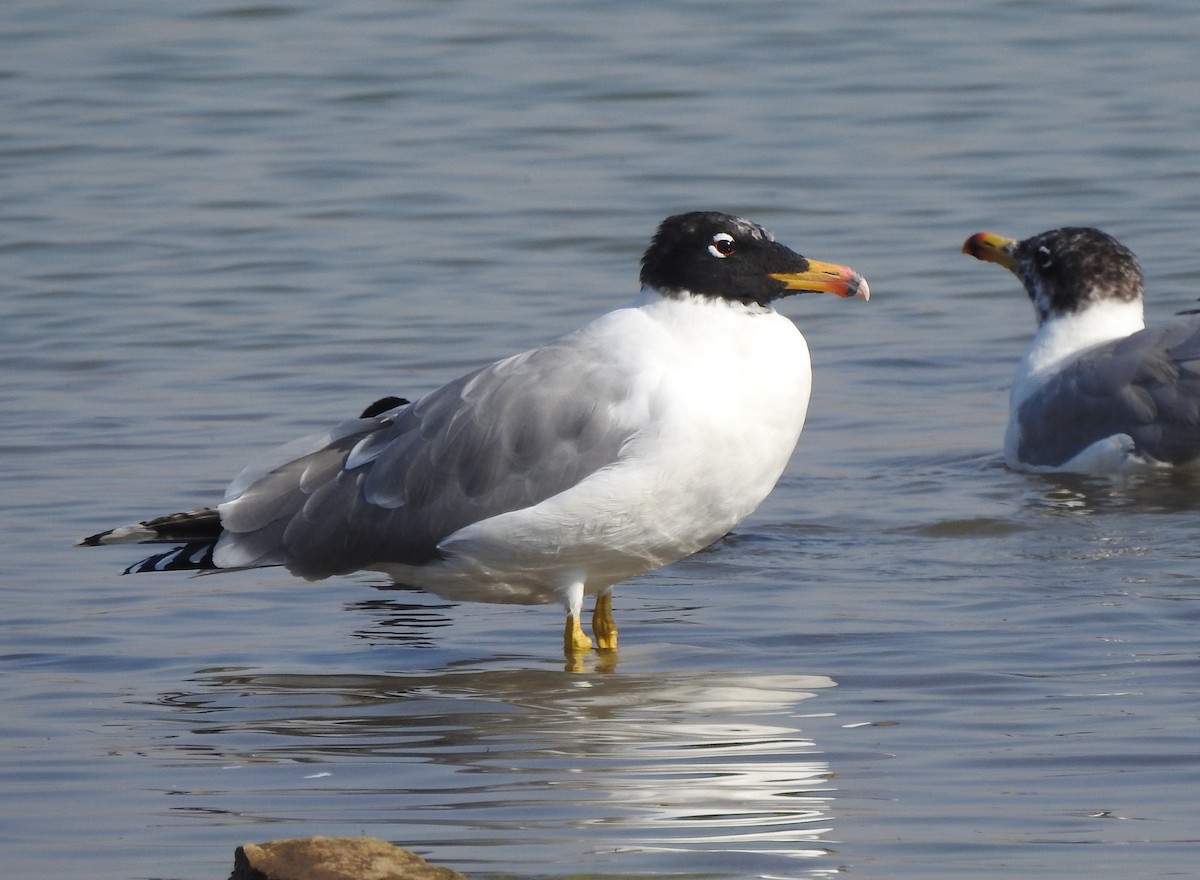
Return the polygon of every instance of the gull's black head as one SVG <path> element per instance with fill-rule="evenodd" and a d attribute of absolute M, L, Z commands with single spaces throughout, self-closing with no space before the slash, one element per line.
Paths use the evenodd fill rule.
<path fill-rule="evenodd" d="M 843 297 L 856 296 L 869 299 L 869 287 L 863 278 L 846 267 L 809 260 L 777 242 L 768 230 L 748 220 L 717 212 L 693 212 L 672 216 L 663 221 L 642 259 L 640 282 L 670 298 L 686 294 L 764 306 L 791 293 L 805 291 L 831 292 Z"/>
<path fill-rule="evenodd" d="M 979 259 L 994 262 L 1006 267 L 1021 280 L 1036 310 L 1039 325 L 1049 318 L 1081 312 L 1098 303 L 1109 302 L 1128 303 L 1141 302 L 1143 295 L 1143 277 L 1135 255 L 1113 237 L 1097 229 L 1082 227 L 1065 227 L 1044 232 L 1019 242 L 984 231 L 969 238 L 963 247 L 963 251 Z"/>

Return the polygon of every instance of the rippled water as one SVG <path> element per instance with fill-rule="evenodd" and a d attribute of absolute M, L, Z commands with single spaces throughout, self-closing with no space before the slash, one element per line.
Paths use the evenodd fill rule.
<path fill-rule="evenodd" d="M 1100 225 L 1133 247 L 1147 270 L 1152 321 L 1194 304 L 1200 273 L 1197 251 L 1200 11 L 1184 0 L 1125 3 L 530 3 L 53 3 L 11 0 L 0 9 L 0 417 L 3 428 L 0 667 L 0 835 L 5 877 L 224 877 L 238 843 L 312 834 L 374 834 L 477 876 L 921 877 L 1190 877 L 1200 833 L 1196 475 L 1111 482 L 1012 475 L 998 461 L 1009 373 L 1033 327 L 1029 307 L 1008 274 L 959 255 L 961 240 L 982 228 L 1020 237 L 1064 223 Z M 785 303 L 810 340 L 816 376 L 809 426 L 782 484 L 754 518 L 706 553 L 619 587 L 620 662 L 562 670 L 559 610 L 449 604 L 363 576 L 305 585 L 272 570 L 205 578 L 119 576 L 132 552 L 72 550 L 75 537 L 140 517 L 208 502 L 253 453 L 346 416 L 382 394 L 418 395 L 472 366 L 562 333 L 633 295 L 638 255 L 661 217 L 695 207 L 745 213 L 811 257 L 852 264 L 871 280 L 871 304 L 812 297 Z"/>

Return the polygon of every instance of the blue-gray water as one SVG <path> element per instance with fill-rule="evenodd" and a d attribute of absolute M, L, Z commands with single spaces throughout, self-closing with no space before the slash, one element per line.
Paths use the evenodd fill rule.
<path fill-rule="evenodd" d="M 1019 237 L 1065 223 L 1102 226 L 1140 254 L 1148 276 L 1151 320 L 1192 305 L 1200 290 L 1200 10 L 1194 2 L 566 2 L 195 2 L 7 0 L 0 8 L 0 517 L 0 858 L 5 878 L 223 878 L 238 843 L 313 834 L 383 836 L 475 876 L 640 875 L 797 878 L 1158 878 L 1193 875 L 1200 836 L 1200 554 L 1196 541 L 1200 477 L 1176 476 L 1117 483 L 1017 476 L 999 464 L 1009 373 L 1032 329 L 1032 314 L 1011 275 L 958 253 L 965 236 L 982 228 Z M 73 550 L 72 540 L 107 526 L 208 502 L 254 453 L 347 416 L 382 394 L 416 395 L 486 360 L 544 341 L 630 298 L 641 250 L 662 216 L 697 207 L 747 214 L 811 257 L 852 264 L 871 280 L 871 304 L 807 296 L 785 302 L 812 346 L 816 385 L 806 435 L 779 488 L 755 516 L 710 552 L 617 588 L 623 646 L 617 668 L 562 671 L 559 609 L 448 604 L 359 575 L 308 585 L 271 570 L 204 578 L 119 576 L 137 550 Z"/>

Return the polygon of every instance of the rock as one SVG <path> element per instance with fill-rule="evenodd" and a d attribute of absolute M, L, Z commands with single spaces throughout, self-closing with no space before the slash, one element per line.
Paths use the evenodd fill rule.
<path fill-rule="evenodd" d="M 418 855 L 379 839 L 366 837 L 334 838 L 316 836 L 309 838 L 272 841 L 268 843 L 243 845 L 236 850 L 234 870 L 229 880 L 466 880 L 465 876 L 448 868 L 431 865 Z"/>

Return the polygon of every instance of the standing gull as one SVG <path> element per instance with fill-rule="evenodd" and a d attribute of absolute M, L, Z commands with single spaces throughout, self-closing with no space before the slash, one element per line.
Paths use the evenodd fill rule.
<path fill-rule="evenodd" d="M 811 387 L 810 353 L 798 327 L 771 307 L 780 298 L 804 290 L 870 298 L 867 281 L 847 267 L 808 260 L 779 243 L 758 224 L 722 213 L 695 211 L 663 221 L 641 261 L 641 294 L 630 306 L 611 312 L 557 341 L 485 366 L 418 399 L 388 408 L 386 399 L 356 418 L 268 453 L 236 476 L 219 506 L 174 514 L 93 535 L 80 544 L 179 543 L 185 545 L 135 564 L 128 571 L 240 569 L 279 565 L 310 581 L 365 568 L 453 600 L 532 604 L 561 602 L 567 610 L 563 650 L 572 659 L 592 648 L 580 624 L 584 596 L 596 596 L 592 627 L 599 650 L 617 649 L 610 594 L 615 583 L 685 557 L 715 541 L 748 516 L 771 491 L 794 450 L 805 419 Z"/>
<path fill-rule="evenodd" d="M 1009 466 L 1023 471 L 1098 473 L 1187 464 L 1200 458 L 1200 317 L 1183 317 L 1146 329 L 1143 316 L 1143 276 L 1134 254 L 1112 237 L 1096 229 L 1069 227 L 1048 231 L 1019 242 L 984 231 L 969 238 L 962 248 L 966 254 L 1007 267 L 1021 280 L 1036 310 L 1038 327 L 1030 348 L 1018 365 L 1013 382 L 1004 456 Z"/>

